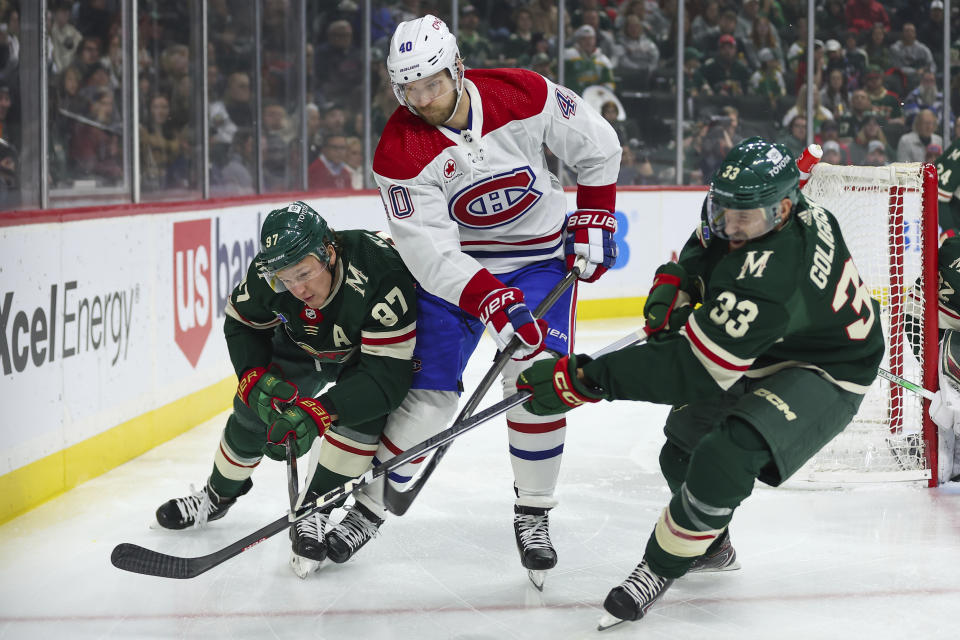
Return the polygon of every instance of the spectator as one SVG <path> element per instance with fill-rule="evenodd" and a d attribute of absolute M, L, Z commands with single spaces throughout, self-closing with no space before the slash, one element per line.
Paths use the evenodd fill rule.
<path fill-rule="evenodd" d="M 79 47 L 79 54 L 74 59 L 73 64 L 79 68 L 82 76 L 86 77 L 92 68 L 100 66 L 101 50 L 100 42 L 97 38 L 91 37 L 84 37 Z"/>
<path fill-rule="evenodd" d="M 833 114 L 834 119 L 838 119 L 844 115 L 849 109 L 849 98 L 847 92 L 847 84 L 843 69 L 839 68 L 834 68 L 829 72 L 826 85 L 820 91 L 819 96 L 821 104 Z"/>
<path fill-rule="evenodd" d="M 885 124 L 904 125 L 905 121 L 899 100 L 896 94 L 886 88 L 883 84 L 884 74 L 880 68 L 871 65 L 868 69 L 865 79 L 865 90 L 872 105 L 871 110 L 881 118 Z"/>
<path fill-rule="evenodd" d="M 350 187 L 355 190 L 359 190 L 364 188 L 363 149 L 362 141 L 358 137 L 352 136 L 346 138 L 345 169 L 349 172 L 350 178 Z"/>
<path fill-rule="evenodd" d="M 344 107 L 336 103 L 328 103 L 321 108 L 320 138 L 324 139 L 330 136 L 336 135 L 343 136 L 347 136 L 347 115 Z"/>
<path fill-rule="evenodd" d="M 925 71 L 936 72 L 936 66 L 931 51 L 927 46 L 916 39 L 916 28 L 914 24 L 908 22 L 902 26 L 902 37 L 890 47 L 890 55 L 893 66 L 897 67 L 905 74 L 912 87 L 915 83 L 918 73 Z"/>
<path fill-rule="evenodd" d="M 168 96 L 161 94 L 155 94 L 149 100 L 149 118 L 140 124 L 139 142 L 140 148 L 140 167 L 142 188 L 147 191 L 157 191 L 168 188 L 167 174 L 168 168 L 180 149 L 180 143 L 170 121 L 170 106 Z"/>
<path fill-rule="evenodd" d="M 798 157 L 806 147 L 806 136 L 807 118 L 803 115 L 799 114 L 792 117 L 786 130 L 777 141 L 786 146 L 794 157 Z"/>
<path fill-rule="evenodd" d="M 122 150 L 120 142 L 121 131 L 113 120 L 114 108 L 114 96 L 112 91 L 107 88 L 101 88 L 89 106 L 86 116 L 90 123 L 76 121 L 70 145 L 70 160 L 75 171 L 73 178 L 97 180 L 98 185 L 117 185 L 123 176 L 122 161 Z"/>
<path fill-rule="evenodd" d="M 840 119 L 839 126 L 839 137 L 844 141 L 849 142 L 853 140 L 864 124 L 869 116 L 873 115 L 871 102 L 865 90 L 860 89 L 853 92 L 850 99 L 850 110 Z"/>
<path fill-rule="evenodd" d="M 535 47 L 536 41 L 543 38 L 543 34 L 534 32 L 532 28 L 533 22 L 530 10 L 525 7 L 519 7 L 514 13 L 514 27 L 508 39 L 503 46 L 503 66 L 508 67 L 527 67 L 531 65 L 531 61 L 536 52 Z"/>
<path fill-rule="evenodd" d="M 602 53 L 608 57 L 615 66 L 617 65 L 618 47 L 614 38 L 611 32 L 601 27 L 600 12 L 596 9 L 582 9 L 582 23 L 591 26 L 594 30 L 597 37 L 597 44 Z M 643 25 L 641 21 L 641 31 L 643 31 Z"/>
<path fill-rule="evenodd" d="M 274 99 L 270 99 L 264 103 L 262 117 L 264 142 L 262 150 L 263 158 L 263 181 L 265 189 L 269 191 L 285 191 L 294 188 L 299 182 L 296 178 L 299 172 L 295 170 L 299 165 L 298 156 L 291 144 L 293 136 L 290 126 L 288 113 L 284 105 Z"/>
<path fill-rule="evenodd" d="M 332 189 L 351 189 L 351 175 L 344 162 L 346 154 L 346 138 L 341 135 L 330 135 L 325 138 L 321 150 L 320 156 L 308 167 L 308 185 L 311 190 Z"/>
<path fill-rule="evenodd" d="M 474 5 L 467 5 L 460 10 L 460 17 L 459 30 L 457 34 L 457 42 L 461 56 L 466 66 L 476 68 L 487 68 L 497 66 L 493 45 L 487 38 L 479 33 L 478 28 L 480 20 Z"/>
<path fill-rule="evenodd" d="M 825 0 L 827 1 L 817 8 L 815 19 L 815 23 L 817 27 L 817 34 L 822 38 L 839 40 L 843 37 L 846 27 L 844 0 Z"/>
<path fill-rule="evenodd" d="M 726 10 L 721 13 L 719 21 L 720 34 L 716 40 L 709 41 L 706 48 L 707 55 L 715 54 L 718 52 L 720 44 L 720 38 L 727 35 L 733 38 L 736 46 L 735 53 L 742 53 L 745 48 L 743 42 L 735 35 L 737 23 L 737 17 L 735 12 L 731 10 Z"/>
<path fill-rule="evenodd" d="M 864 49 L 866 55 L 870 66 L 874 66 L 878 68 L 883 72 L 893 66 L 892 57 L 886 42 L 887 34 L 886 29 L 880 24 L 875 24 L 869 32 L 869 37 Z"/>
<path fill-rule="evenodd" d="M 253 108 L 251 101 L 250 79 L 246 72 L 235 72 L 228 75 L 226 92 L 222 100 L 211 103 L 210 108 L 210 135 L 214 143 L 229 145 L 235 133 L 240 126 L 252 130 L 254 125 Z"/>
<path fill-rule="evenodd" d="M 15 78 L 19 64 L 19 39 L 11 30 L 7 21 L 0 24 L 0 80 L 11 80 Z M 15 10 L 10 12 L 10 15 L 18 15 Z"/>
<path fill-rule="evenodd" d="M 0 139 L 4 140 L 10 145 L 19 148 L 21 140 L 20 133 L 18 125 L 11 116 L 11 108 L 13 104 L 10 87 L 6 82 L 0 81 Z"/>
<path fill-rule="evenodd" d="M 862 78 L 866 70 L 868 62 L 868 58 L 866 52 L 858 46 L 858 33 L 854 30 L 847 30 L 845 38 L 844 61 L 844 67 L 847 78 L 848 91 L 852 91 L 856 89 L 860 88 Z"/>
<path fill-rule="evenodd" d="M 759 17 L 759 4 L 758 0 L 744 0 L 741 7 L 740 12 L 737 16 L 737 24 L 734 35 L 743 43 L 749 38 L 754 26 L 756 18 Z"/>
<path fill-rule="evenodd" d="M 18 155 L 17 148 L 0 138 L 0 210 L 8 210 L 17 208 L 20 204 L 20 194 L 18 168 Z"/>
<path fill-rule="evenodd" d="M 846 24 L 848 28 L 861 32 L 871 29 L 876 24 L 881 24 L 885 32 L 890 30 L 890 19 L 884 7 L 876 0 L 847 0 L 846 11 Z"/>
<path fill-rule="evenodd" d="M 596 37 L 594 29 L 588 25 L 583 25 L 576 30 L 573 37 L 575 45 L 565 51 L 564 62 L 567 87 L 581 95 L 586 87 L 598 84 L 603 85 L 612 90 L 615 88 L 612 62 L 596 47 Z"/>
<path fill-rule="evenodd" d="M 733 148 L 734 143 L 730 136 L 728 129 L 730 121 L 728 116 L 714 116 L 709 122 L 701 144 L 700 159 L 700 170 L 705 181 L 709 181 L 712 177 L 728 152 Z"/>
<path fill-rule="evenodd" d="M 535 54 L 531 60 L 531 69 L 536 72 L 552 81 L 556 82 L 556 76 L 553 62 L 547 53 L 540 52 L 540 53 Z"/>
<path fill-rule="evenodd" d="M 616 102 L 612 100 L 608 100 L 601 105 L 601 115 L 609 122 L 616 132 L 621 145 L 627 144 L 629 140 L 639 137 L 639 132 L 634 122 L 626 118 L 622 120 L 619 119 L 619 108 Z"/>
<path fill-rule="evenodd" d="M 821 145 L 825 145 L 829 143 L 836 143 L 841 157 L 840 164 L 847 165 L 852 164 L 852 155 L 848 145 L 839 140 L 839 133 L 837 123 L 833 121 L 825 121 L 819 132 L 818 141 Z"/>
<path fill-rule="evenodd" d="M 822 145 L 823 155 L 821 161 L 832 165 L 846 165 L 842 158 L 840 146 L 837 141 L 831 140 L 826 142 Z"/>
<path fill-rule="evenodd" d="M 617 181 L 617 186 L 629 186 L 641 184 L 640 170 L 638 165 L 636 156 L 630 144 L 623 144 L 619 171 Z"/>
<path fill-rule="evenodd" d="M 323 101 L 337 100 L 347 104 L 359 106 L 362 84 L 359 80 L 363 74 L 363 61 L 362 52 L 355 46 L 353 28 L 348 20 L 334 20 L 326 27 L 326 41 L 316 47 L 314 69 L 317 76 L 317 89 Z"/>
<path fill-rule="evenodd" d="M 758 11 L 758 15 L 768 18 L 773 26 L 778 30 L 782 32 L 787 26 L 787 22 L 785 18 L 781 7 L 777 0 L 760 0 L 760 5 Z"/>
<path fill-rule="evenodd" d="M 696 16 L 691 23 L 691 32 L 695 46 L 702 51 L 708 48 L 712 49 L 720 35 L 719 16 L 720 18 L 720 7 L 719 0 L 708 0 L 705 5 L 702 13 Z"/>
<path fill-rule="evenodd" d="M 61 73 L 72 65 L 76 51 L 82 39 L 82 34 L 70 22 L 71 3 L 66 0 L 63 0 L 54 7 L 53 22 L 50 28 L 50 41 L 52 45 L 53 73 Z"/>
<path fill-rule="evenodd" d="M 573 24 L 577 26 L 584 24 L 588 24 L 596 29 L 601 29 L 608 32 L 612 31 L 614 26 L 610 18 L 602 9 L 598 0 L 579 0 L 579 7 L 572 12 L 572 16 Z M 587 17 L 586 14 L 590 11 L 596 11 L 598 14 L 595 20 Z"/>
<path fill-rule="evenodd" d="M 619 56 L 617 60 L 617 71 L 652 74 L 656 69 L 659 62 L 659 50 L 656 45 L 643 31 L 643 24 L 637 15 L 629 15 L 624 22 L 624 28 L 619 40 Z"/>
<path fill-rule="evenodd" d="M 864 162 L 868 166 L 884 166 L 888 163 L 889 155 L 887 152 L 887 145 L 877 139 L 869 142 Z"/>
<path fill-rule="evenodd" d="M 935 62 L 940 68 L 944 68 L 943 54 L 944 18 L 944 3 L 940 0 L 933 0 L 930 4 L 929 10 L 926 15 L 917 24 L 917 32 L 923 34 L 923 42 L 929 47 L 932 52 Z"/>
<path fill-rule="evenodd" d="M 319 108 L 313 103 L 306 104 L 306 118 L 307 134 L 308 154 L 307 163 L 311 163 L 319 156 L 322 139 L 320 132 L 321 122 Z"/>
<path fill-rule="evenodd" d="M 778 99 L 786 94 L 786 89 L 782 73 L 773 52 L 766 47 L 757 52 L 761 67 L 751 75 L 750 84 L 750 94 L 762 96 L 768 99 L 772 110 L 776 106 Z"/>
<path fill-rule="evenodd" d="M 830 39 L 825 42 L 824 48 L 826 57 L 825 62 L 825 69 L 828 74 L 837 68 L 842 71 L 846 68 L 845 53 L 843 47 L 840 42 L 834 39 Z"/>
<path fill-rule="evenodd" d="M 944 105 L 944 99 L 943 94 L 937 86 L 935 73 L 926 71 L 921 74 L 920 84 L 906 97 L 903 108 L 906 124 L 911 127 L 916 114 L 923 109 L 929 109 L 935 114 L 938 120 L 942 122 L 942 117 Z"/>
<path fill-rule="evenodd" d="M 875 142 L 880 142 L 885 146 L 884 153 L 886 158 L 894 157 L 894 152 L 889 146 L 886 136 L 881 127 L 880 121 L 876 115 L 870 114 L 857 134 L 851 147 L 851 153 L 853 164 L 863 164 L 866 160 L 866 156 L 869 150 L 870 143 Z"/>
<path fill-rule="evenodd" d="M 531 0 L 528 5 L 532 19 L 532 30 L 536 33 L 551 34 L 557 32 L 558 18 L 558 10 L 556 0 Z M 570 18 L 569 14 L 565 9 L 564 23 L 569 24 Z"/>
<path fill-rule="evenodd" d="M 215 195 L 222 196 L 250 194 L 254 192 L 252 169 L 254 165 L 254 134 L 251 129 L 244 127 L 236 130 L 229 148 L 228 159 L 222 168 L 211 166 L 210 178 L 212 191 Z"/>
<path fill-rule="evenodd" d="M 932 144 L 938 145 L 942 147 L 943 141 L 940 135 L 934 133 L 937 125 L 937 117 L 930 109 L 922 109 L 915 117 L 912 131 L 900 137 L 897 147 L 896 158 L 898 162 L 924 162 L 927 147 Z"/>
<path fill-rule="evenodd" d="M 744 42 L 746 56 L 752 69 L 759 70 L 762 66 L 762 62 L 759 58 L 759 52 L 766 47 L 773 55 L 781 70 L 784 65 L 784 58 L 779 36 L 772 26 L 768 18 L 759 15 L 755 20 L 747 37 Z"/>
<path fill-rule="evenodd" d="M 801 59 L 805 56 L 807 41 L 807 22 L 805 18 L 798 18 L 794 25 L 794 38 L 790 45 L 785 52 L 786 68 L 795 73 L 797 72 Z"/>
<path fill-rule="evenodd" d="M 749 82 L 750 73 L 746 66 L 736 58 L 737 45 L 733 36 L 729 34 L 722 34 L 718 40 L 718 52 L 717 57 L 708 61 L 704 66 L 703 75 L 714 94 L 730 96 L 742 96 Z"/>
<path fill-rule="evenodd" d="M 692 47 L 687 47 L 684 51 L 684 92 L 686 96 L 696 96 L 702 93 L 706 95 L 712 95 L 712 90 L 703 76 L 701 68 L 701 61 L 702 55 L 699 50 Z"/>
<path fill-rule="evenodd" d="M 109 77 L 110 83 L 110 87 L 115 91 L 120 90 L 122 79 L 122 60 L 123 52 L 121 34 L 117 33 L 111 36 L 106 54 L 100 60 L 100 64 L 106 71 Z"/>
<path fill-rule="evenodd" d="M 824 54 L 825 49 L 824 44 L 820 39 L 814 39 L 814 63 L 813 86 L 818 87 L 822 86 L 823 82 L 823 71 L 825 67 Z M 803 84 L 807 83 L 807 61 L 806 52 L 802 51 L 796 65 L 795 90 L 798 91 Z"/>

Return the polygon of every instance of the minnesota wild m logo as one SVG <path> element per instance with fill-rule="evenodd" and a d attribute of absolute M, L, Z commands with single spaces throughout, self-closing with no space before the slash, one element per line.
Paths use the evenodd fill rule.
<path fill-rule="evenodd" d="M 737 280 L 743 279 L 748 274 L 757 278 L 761 278 L 770 258 L 773 253 L 773 250 L 764 250 L 758 259 L 757 255 L 758 251 L 748 251 L 744 262 Z"/>

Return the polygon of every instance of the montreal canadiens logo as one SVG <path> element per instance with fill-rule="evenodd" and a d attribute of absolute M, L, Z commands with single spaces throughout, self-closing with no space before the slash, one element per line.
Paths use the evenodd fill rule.
<path fill-rule="evenodd" d="M 454 195 L 449 204 L 450 217 L 459 224 L 466 227 L 479 229 L 499 226 L 512 222 L 534 207 L 544 194 L 533 188 L 535 177 L 529 165 L 487 178 L 464 189 Z"/>

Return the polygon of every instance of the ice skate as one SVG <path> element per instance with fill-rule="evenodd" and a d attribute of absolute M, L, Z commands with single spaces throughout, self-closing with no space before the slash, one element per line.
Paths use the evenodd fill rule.
<path fill-rule="evenodd" d="M 231 506 L 236 502 L 237 498 L 247 493 L 252 486 L 252 481 L 248 478 L 241 487 L 240 493 L 234 497 L 221 497 L 210 487 L 209 482 L 201 489 L 197 491 L 191 484 L 191 495 L 181 498 L 171 499 L 159 507 L 156 512 L 157 523 L 163 528 L 179 530 L 191 527 L 199 529 L 207 523 L 224 517 Z"/>
<path fill-rule="evenodd" d="M 648 566 L 644 559 L 623 583 L 609 592 L 603 604 L 605 611 L 598 624 L 598 630 L 604 630 L 626 621 L 635 621 L 640 619 L 646 614 L 648 609 L 655 603 L 672 584 L 673 580 L 657 576 Z"/>
<path fill-rule="evenodd" d="M 325 529 L 330 514 L 318 511 L 294 523 L 289 530 L 289 534 L 292 544 L 290 559 L 290 565 L 295 574 L 302 579 L 306 578 L 309 574 L 319 569 L 321 563 L 327 556 L 327 548 L 324 536 Z"/>
<path fill-rule="evenodd" d="M 737 559 L 736 552 L 731 542 L 728 530 L 725 530 L 721 535 L 719 545 L 717 549 L 694 560 L 687 573 L 701 572 L 699 573 L 711 572 L 730 571 L 742 568 Z"/>
<path fill-rule="evenodd" d="M 515 505 L 514 527 L 517 547 L 521 557 L 521 563 L 528 571 L 528 576 L 533 585 L 542 592 L 546 572 L 557 564 L 557 555 L 549 536 L 549 526 L 548 509 Z"/>
<path fill-rule="evenodd" d="M 377 531 L 384 521 L 360 503 L 356 503 L 348 510 L 347 514 L 339 524 L 326 534 L 327 556 L 330 560 L 336 563 L 343 563 L 350 559 L 353 555 L 373 537 L 377 535 Z"/>

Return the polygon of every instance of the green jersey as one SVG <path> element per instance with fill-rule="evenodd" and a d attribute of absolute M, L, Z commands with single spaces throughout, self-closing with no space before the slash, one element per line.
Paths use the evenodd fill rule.
<path fill-rule="evenodd" d="M 705 249 L 695 234 L 683 249 L 679 261 L 694 282 L 702 284 L 702 305 L 693 312 L 681 331 L 585 364 L 583 373 L 614 397 L 681 405 L 730 388 L 740 377 L 763 378 L 790 366 L 811 369 L 838 388 L 863 395 L 875 378 L 885 349 L 878 304 L 862 282 L 846 246 L 836 219 L 820 206 L 801 198 L 784 228 L 730 252 L 728 242 L 716 238 Z"/>
<path fill-rule="evenodd" d="M 345 426 L 362 423 L 387 413 L 398 405 L 409 389 L 413 372 L 412 358 L 415 341 L 417 308 L 415 283 L 396 250 L 383 239 L 368 231 L 345 231 L 338 234 L 339 246 L 330 295 L 319 309 L 309 307 L 285 290 L 277 280 L 271 284 L 259 275 L 255 260 L 248 269 L 247 276 L 232 292 L 226 308 L 225 333 L 231 359 L 238 376 L 253 367 L 268 367 L 272 360 L 271 340 L 275 331 L 281 331 L 313 359 L 318 375 L 327 383 L 337 380 L 344 368 L 357 368 L 323 395 L 335 407 L 339 424 Z"/>
<path fill-rule="evenodd" d="M 960 188 L 960 137 L 947 147 L 944 151 L 936 160 L 936 166 L 938 178 L 939 223 L 943 229 L 960 228 L 960 201 L 957 197 L 957 193 Z"/>

